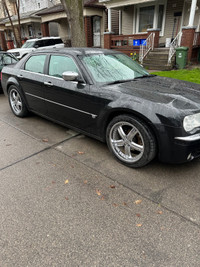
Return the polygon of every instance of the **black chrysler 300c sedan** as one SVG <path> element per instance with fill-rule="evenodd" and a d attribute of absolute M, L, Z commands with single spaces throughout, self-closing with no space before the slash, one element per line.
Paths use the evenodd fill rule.
<path fill-rule="evenodd" d="M 4 92 L 8 97 L 11 109 L 16 116 L 24 118 L 30 111 L 102 141 L 106 141 L 109 148 L 113 155 L 124 164 L 130 167 L 140 167 L 146 165 L 156 156 L 163 162 L 178 163 L 189 161 L 200 156 L 200 85 L 151 75 L 126 55 L 108 50 L 83 48 L 64 48 L 59 50 L 55 49 L 35 52 L 26 56 L 14 66 L 4 68 L 2 74 L 2 84 Z"/>

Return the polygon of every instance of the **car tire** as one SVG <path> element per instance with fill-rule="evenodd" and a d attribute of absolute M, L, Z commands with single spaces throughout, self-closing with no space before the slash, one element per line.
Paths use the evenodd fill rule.
<path fill-rule="evenodd" d="M 156 141 L 154 136 L 149 128 L 143 121 L 133 116 L 129 115 L 121 115 L 114 118 L 109 124 L 107 128 L 106 135 L 106 139 L 108 147 L 111 152 L 120 162 L 129 167 L 136 168 L 141 167 L 147 165 L 151 161 L 152 161 L 156 154 Z"/>
<path fill-rule="evenodd" d="M 28 115 L 28 113 L 29 113 L 26 105 L 22 95 L 20 91 L 16 86 L 13 85 L 9 87 L 8 92 L 8 97 L 10 106 L 13 113 L 18 117 L 24 117 Z"/>

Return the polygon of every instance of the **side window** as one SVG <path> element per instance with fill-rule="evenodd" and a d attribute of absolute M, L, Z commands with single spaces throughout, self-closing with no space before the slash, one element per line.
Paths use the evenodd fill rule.
<path fill-rule="evenodd" d="M 35 46 L 39 47 L 43 47 L 44 45 L 44 44 L 43 40 L 40 40 L 36 42 L 35 45 Z"/>
<path fill-rule="evenodd" d="M 54 43 L 56 44 L 60 44 L 64 42 L 60 39 L 54 39 Z"/>
<path fill-rule="evenodd" d="M 67 56 L 51 56 L 50 60 L 49 69 L 49 75 L 52 76 L 63 78 L 62 77 L 63 72 L 67 71 L 71 71 L 79 73 L 77 66 L 73 59 Z"/>
<path fill-rule="evenodd" d="M 43 40 L 44 44 L 44 46 L 49 46 L 54 45 L 54 41 L 51 39 L 45 39 L 47 40 Z"/>
<path fill-rule="evenodd" d="M 35 55 L 37 56 L 33 56 L 29 58 L 25 65 L 25 70 L 37 73 L 43 73 L 44 71 L 44 67 L 46 56 L 47 55 Z"/>

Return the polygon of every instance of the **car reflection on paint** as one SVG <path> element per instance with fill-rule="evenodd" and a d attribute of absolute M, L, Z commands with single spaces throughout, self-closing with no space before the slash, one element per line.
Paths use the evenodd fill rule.
<path fill-rule="evenodd" d="M 116 159 L 125 165 L 131 167 L 140 167 L 146 165 L 157 156 L 160 161 L 171 163 L 180 163 L 190 161 L 200 155 L 200 98 L 199 85 L 191 83 L 151 75 L 138 64 L 124 54 L 110 50 L 82 48 L 66 48 L 53 50 L 37 51 L 27 56 L 14 66 L 3 68 L 2 83 L 4 92 L 8 97 L 11 109 L 16 116 L 21 117 L 27 116 L 29 112 L 33 112 L 41 116 L 107 143 L 110 150 Z"/>

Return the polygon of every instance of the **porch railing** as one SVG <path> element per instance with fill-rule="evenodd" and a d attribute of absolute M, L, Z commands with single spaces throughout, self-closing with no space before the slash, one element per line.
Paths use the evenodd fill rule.
<path fill-rule="evenodd" d="M 193 46 L 200 46 L 200 32 L 195 32 L 194 37 Z"/>
<path fill-rule="evenodd" d="M 154 49 L 154 45 L 155 33 L 151 33 L 146 40 L 141 46 L 140 44 L 139 60 L 142 65 L 143 63 L 143 61 L 144 59 L 150 51 Z"/>
<path fill-rule="evenodd" d="M 132 49 L 134 48 L 133 45 L 134 40 L 138 40 L 145 39 L 147 38 L 147 34 L 135 34 L 131 35 L 112 35 L 111 38 L 111 48 L 114 49 L 123 49 L 129 48 L 127 49 Z M 134 46 L 137 47 L 137 45 Z M 138 46 L 139 48 L 139 45 Z"/>
<path fill-rule="evenodd" d="M 170 65 L 172 61 L 172 59 L 176 51 L 176 48 L 179 47 L 180 47 L 181 43 L 182 36 L 182 32 L 181 30 L 170 44 L 169 54 L 168 59 L 168 64 Z"/>

